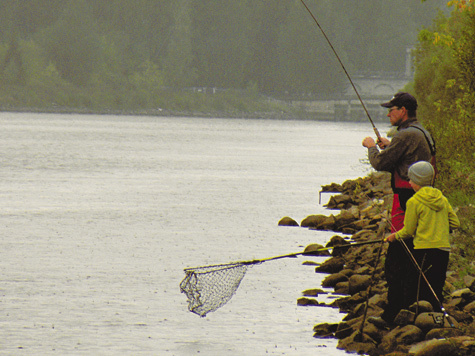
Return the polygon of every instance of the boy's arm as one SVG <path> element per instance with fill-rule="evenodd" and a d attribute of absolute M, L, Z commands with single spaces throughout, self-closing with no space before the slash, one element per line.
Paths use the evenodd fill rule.
<path fill-rule="evenodd" d="M 457 216 L 453 210 L 450 204 L 448 205 L 448 209 L 449 227 L 452 229 L 457 228 L 460 226 L 460 222 Z"/>
<path fill-rule="evenodd" d="M 398 239 L 404 238 L 413 237 L 416 231 L 417 225 L 417 217 L 415 204 L 413 199 L 409 199 L 407 202 L 403 228 L 397 232 L 395 237 Z"/>

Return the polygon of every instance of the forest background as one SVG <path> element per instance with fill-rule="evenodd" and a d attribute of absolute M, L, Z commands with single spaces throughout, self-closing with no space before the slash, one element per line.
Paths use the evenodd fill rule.
<path fill-rule="evenodd" d="M 108 1 L 86 0 L 0 0 L 0 104 L 4 107 L 35 107 L 39 109 L 55 106 L 99 110 L 142 110 L 159 108 L 170 111 L 211 112 L 272 110 L 271 100 L 262 100 L 268 107 L 254 107 L 258 95 L 279 99 L 304 97 L 317 98 L 335 97 L 348 85 L 348 81 L 321 33 L 299 0 L 112 0 Z M 307 0 L 309 6 L 318 19 L 352 76 L 357 74 L 404 73 L 406 64 L 406 49 L 416 45 L 418 30 L 431 24 L 440 9 L 448 10 L 444 0 L 431 0 L 427 3 L 411 0 L 361 0 L 357 2 L 353 0 Z M 218 95 L 197 95 L 197 90 L 202 93 L 206 90 Z"/>
<path fill-rule="evenodd" d="M 349 83 L 325 40 L 299 0 L 108 0 L 0 0 L 0 110 L 97 112 L 125 113 L 250 116 L 265 112 L 300 114 L 287 102 L 296 98 L 324 99 L 337 97 Z M 350 75 L 405 72 L 406 48 L 413 48 L 415 78 L 406 89 L 415 95 L 419 102 L 418 117 L 436 139 L 439 174 L 436 185 L 447 195 L 454 206 L 466 207 L 459 212 L 463 219 L 457 255 L 463 259 L 461 273 L 474 273 L 475 194 L 475 5 L 473 0 L 358 0 L 306 0 L 339 54 Z"/>

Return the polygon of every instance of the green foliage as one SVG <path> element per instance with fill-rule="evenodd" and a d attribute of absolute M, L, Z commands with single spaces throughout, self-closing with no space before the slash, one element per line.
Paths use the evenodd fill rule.
<path fill-rule="evenodd" d="M 178 0 L 174 15 L 174 24 L 170 30 L 170 37 L 168 47 L 168 53 L 164 61 L 164 70 L 168 78 L 168 84 L 176 88 L 180 88 L 192 86 L 196 77 L 195 71 L 193 67 L 192 27 L 191 6 L 191 0 Z"/>
<path fill-rule="evenodd" d="M 437 143 L 439 176 L 437 183 L 448 195 L 460 202 L 471 202 L 475 201 L 475 54 L 475 12 L 473 3 L 463 9 L 455 8 L 450 17 L 438 17 L 432 28 L 421 31 L 419 35 L 419 44 L 416 51 L 416 72 L 414 84 L 414 89 L 420 104 L 418 112 L 423 122 L 432 133 Z"/>
<path fill-rule="evenodd" d="M 163 89 L 164 81 L 163 75 L 159 69 L 157 65 L 150 61 L 147 61 L 139 66 L 138 70 L 134 72 L 131 76 L 129 81 L 132 86 L 135 90 L 138 95 L 137 96 L 142 98 L 143 102 L 143 106 L 148 107 L 150 106 L 155 96 L 159 95 L 159 91 Z"/>
<path fill-rule="evenodd" d="M 49 56 L 50 60 L 54 62 L 56 67 L 64 79 L 76 85 L 83 85 L 87 84 L 94 70 L 95 66 L 99 61 L 101 49 L 99 41 L 99 37 L 98 28 L 90 8 L 86 0 L 70 0 L 57 21 L 43 33 L 40 40 L 46 49 Z"/>
<path fill-rule="evenodd" d="M 473 2 L 459 1 L 450 1 L 455 8 L 449 17 L 438 17 L 431 28 L 423 30 L 419 33 L 419 42 L 416 52 L 416 72 L 414 84 L 414 90 L 418 98 L 419 104 L 418 114 L 426 126 L 432 133 L 436 141 L 439 176 L 436 183 L 445 193 L 454 207 L 459 207 L 457 213 L 462 225 L 452 236 L 452 250 L 449 269 L 458 273 L 455 288 L 465 287 L 461 281 L 464 276 L 475 274 L 473 239 L 475 235 L 475 209 L 472 205 L 475 201 L 475 8 Z"/>
<path fill-rule="evenodd" d="M 459 277 L 463 278 L 466 275 L 475 275 L 475 264 L 472 262 L 475 261 L 475 250 L 473 247 L 473 240 L 475 236 L 475 206 L 466 206 L 457 210 L 456 212 L 461 222 L 461 227 L 452 234 L 452 250 L 450 264 L 450 270 L 458 271 Z"/>

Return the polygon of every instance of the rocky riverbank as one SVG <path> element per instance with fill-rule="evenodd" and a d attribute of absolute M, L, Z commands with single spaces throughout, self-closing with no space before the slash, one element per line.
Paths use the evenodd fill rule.
<path fill-rule="evenodd" d="M 330 337 L 339 339 L 338 348 L 351 352 L 373 356 L 380 355 L 448 356 L 455 355 L 464 356 L 475 355 L 475 276 L 465 276 L 463 281 L 457 281 L 458 275 L 449 270 L 445 290 L 444 307 L 448 315 L 434 312 L 429 302 L 421 301 L 400 312 L 395 321 L 395 325 L 375 325 L 367 321 L 369 317 L 381 315 L 387 302 L 387 288 L 384 276 L 384 259 L 388 244 L 380 240 L 390 232 L 389 210 L 392 200 L 392 193 L 388 173 L 375 173 L 367 177 L 321 187 L 323 192 L 333 192 L 339 194 L 332 195 L 326 207 L 338 213 L 328 215 L 310 215 L 299 224 L 291 218 L 285 216 L 278 225 L 297 226 L 312 229 L 333 231 L 351 235 L 351 240 L 356 242 L 373 241 L 375 243 L 351 247 L 339 247 L 333 249 L 332 256 L 322 264 L 315 267 L 315 272 L 327 274 L 322 283 L 323 287 L 333 288 L 336 299 L 330 305 L 318 301 L 318 295 L 326 292 L 320 288 L 303 291 L 303 297 L 296 302 L 300 305 L 337 308 L 346 315 L 340 323 L 332 324 L 319 324 L 314 327 L 314 338 L 326 338 Z M 343 236 L 335 235 L 325 247 L 349 245 L 349 242 Z M 462 289 L 455 289 L 452 285 L 464 285 Z M 314 249 L 320 246 L 310 246 Z"/>

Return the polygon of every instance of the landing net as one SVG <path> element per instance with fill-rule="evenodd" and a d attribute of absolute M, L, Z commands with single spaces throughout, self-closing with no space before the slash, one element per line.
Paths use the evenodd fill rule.
<path fill-rule="evenodd" d="M 227 264 L 191 268 L 185 269 L 186 276 L 180 284 L 181 292 L 186 294 L 188 301 L 188 310 L 203 317 L 208 313 L 216 310 L 228 302 L 232 297 L 238 288 L 247 270 L 253 263 L 236 262 Z"/>

